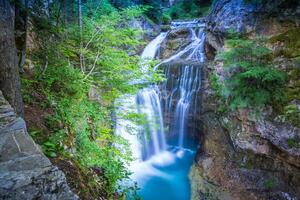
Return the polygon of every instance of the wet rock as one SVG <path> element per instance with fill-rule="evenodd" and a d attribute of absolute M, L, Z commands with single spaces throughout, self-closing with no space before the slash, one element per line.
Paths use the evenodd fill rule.
<path fill-rule="evenodd" d="M 237 111 L 228 111 L 221 114 L 218 109 L 222 103 L 212 90 L 209 78 L 211 74 L 216 75 L 218 81 L 223 82 L 228 76 L 231 71 L 225 72 L 223 64 L 216 60 L 204 68 L 204 79 L 202 85 L 202 99 L 201 112 L 198 117 L 199 123 L 204 137 L 196 159 L 197 163 L 193 168 L 190 176 L 192 187 L 192 199 L 257 199 L 261 200 L 278 199 L 300 199 L 300 173 L 299 156 L 300 150 L 299 146 L 300 142 L 299 128 L 285 121 L 276 120 L 274 110 L 267 107 L 261 111 L 262 115 L 258 118 L 252 117 L 250 109 L 241 109 Z M 272 37 L 279 35 L 269 47 L 279 57 L 273 60 L 276 68 L 288 71 L 293 70 L 294 65 L 292 61 L 282 57 L 282 50 L 289 45 L 283 44 L 291 41 L 295 44 L 294 40 L 280 40 L 287 38 L 287 27 L 297 33 L 300 17 L 299 1 L 293 0 L 286 1 L 280 0 L 262 2 L 238 0 L 221 0 L 215 2 L 211 12 L 207 19 L 208 29 L 205 48 L 207 57 L 213 60 L 216 52 L 223 51 L 223 39 L 229 31 L 236 31 L 240 33 L 246 33 L 250 37 L 261 35 Z M 295 98 L 289 102 L 296 107 Z M 298 55 L 295 50 L 291 56 Z"/>
<path fill-rule="evenodd" d="M 214 34 L 211 32 L 207 32 L 206 37 L 205 48 L 205 52 L 208 59 L 209 60 L 213 60 L 215 57 L 216 53 L 221 51 L 223 50 L 223 46 L 224 44 L 223 39 L 221 35 Z"/>
<path fill-rule="evenodd" d="M 191 33 L 190 29 L 186 28 L 181 28 L 183 29 L 175 29 L 170 31 L 167 37 L 164 41 L 161 46 L 160 53 L 160 58 L 163 59 L 169 58 L 170 56 L 175 54 L 181 50 L 192 42 Z"/>

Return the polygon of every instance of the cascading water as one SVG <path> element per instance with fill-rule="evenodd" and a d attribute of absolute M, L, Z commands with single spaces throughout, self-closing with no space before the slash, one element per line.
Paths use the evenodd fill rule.
<path fill-rule="evenodd" d="M 138 160 L 142 160 L 151 156 L 152 152 L 154 154 L 166 149 L 165 135 L 163 129 L 163 119 L 157 87 L 149 86 L 149 87 L 139 91 L 137 95 L 126 95 L 118 100 L 119 107 L 118 111 L 119 115 L 117 117 L 116 134 L 121 136 L 128 141 L 134 158 Z M 141 58 L 145 60 L 153 59 L 161 43 L 164 39 L 166 37 L 166 33 L 162 33 L 158 36 L 147 45 L 142 54 Z M 127 113 L 137 113 L 141 115 L 147 117 L 144 125 L 138 125 L 127 119 L 121 115 Z M 148 65 L 143 62 L 140 65 L 145 74 L 148 70 Z M 136 80 L 131 82 L 135 83 L 141 82 L 144 80 Z M 149 139 L 148 134 L 150 133 L 151 137 Z"/>
<path fill-rule="evenodd" d="M 187 124 L 188 116 L 191 104 L 193 103 L 196 96 L 198 90 L 199 90 L 201 81 L 199 77 L 200 71 L 198 66 L 193 66 L 187 65 L 183 67 L 183 71 L 179 81 L 176 89 L 180 92 L 180 96 L 179 100 L 176 106 L 175 112 L 174 127 L 174 131 L 178 131 L 179 138 L 178 141 L 178 145 L 183 148 L 184 142 L 184 135 L 187 131 Z"/>
<path fill-rule="evenodd" d="M 171 128 L 172 133 L 178 135 L 178 145 L 183 148 L 184 144 L 184 134 L 188 132 L 187 128 L 189 120 L 189 115 L 194 115 L 197 110 L 197 95 L 201 87 L 201 69 L 199 65 L 205 61 L 204 45 L 205 37 L 205 33 L 203 29 L 200 29 L 197 36 L 194 30 L 195 29 L 191 29 L 192 40 L 191 44 L 179 52 L 163 62 L 165 67 L 165 76 L 168 77 L 167 82 L 165 84 L 165 89 L 170 91 L 164 103 L 164 112 L 166 112 L 170 115 L 174 115 L 172 122 L 173 126 Z M 178 76 L 174 77 L 174 72 L 170 69 L 174 67 L 175 63 L 172 63 L 172 61 L 177 60 L 182 60 L 183 58 L 185 62 L 178 64 L 177 75 Z M 193 114 L 190 110 L 194 111 Z M 191 109 L 191 105 L 193 108 Z"/>
<path fill-rule="evenodd" d="M 119 110 L 121 113 L 134 112 L 141 114 L 145 119 L 143 124 L 137 125 L 118 114 L 117 120 L 116 133 L 129 141 L 134 157 L 138 159 L 130 164 L 130 169 L 133 173 L 131 177 L 136 182 L 141 189 L 139 193 L 144 200 L 188 200 L 190 197 L 190 188 L 188 177 L 188 171 L 193 161 L 194 153 L 194 147 L 186 145 L 188 126 L 192 115 L 194 115 L 197 109 L 198 94 L 201 86 L 201 65 L 205 60 L 204 47 L 205 33 L 203 29 L 204 24 L 200 24 L 198 20 L 184 22 L 175 22 L 171 24 L 172 29 L 182 28 L 186 28 L 190 30 L 191 43 L 181 50 L 160 63 L 156 68 L 163 68 L 167 79 L 165 83 L 159 86 L 155 85 L 151 85 L 141 90 L 135 95 L 126 95 L 119 100 L 120 105 Z M 142 54 L 142 59 L 154 59 L 161 44 L 169 34 L 167 33 L 162 33 L 147 45 Z M 147 74 L 149 65 L 142 63 L 140 65 L 143 71 Z M 167 123 L 164 123 L 165 115 L 172 116 L 168 121 L 169 130 L 165 130 Z M 136 81 L 141 83 L 147 75 Z M 176 64 L 179 60 L 181 64 Z"/>
<path fill-rule="evenodd" d="M 158 86 L 151 86 L 140 91 L 137 96 L 138 113 L 145 115 L 146 121 L 141 131 L 143 136 L 142 140 L 144 145 L 143 148 L 143 160 L 149 158 L 153 155 L 165 150 L 166 150 L 166 142 L 165 138 L 163 118 L 158 91 Z"/>

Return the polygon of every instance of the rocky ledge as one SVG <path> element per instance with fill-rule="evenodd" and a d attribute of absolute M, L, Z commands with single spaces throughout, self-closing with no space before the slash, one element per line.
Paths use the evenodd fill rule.
<path fill-rule="evenodd" d="M 57 200 L 55 199 L 74 200 L 79 198 L 69 189 L 64 173 L 56 167 L 52 165 L 48 158 L 44 155 L 39 148 L 34 142 L 27 132 L 25 123 L 23 119 L 17 116 L 12 108 L 4 98 L 0 90 L 0 173 L 0 199 L 29 200 L 34 199 Z"/>

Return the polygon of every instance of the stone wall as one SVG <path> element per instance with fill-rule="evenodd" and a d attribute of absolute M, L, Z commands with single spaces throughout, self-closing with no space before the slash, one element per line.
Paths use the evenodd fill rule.
<path fill-rule="evenodd" d="M 79 198 L 69 189 L 65 176 L 61 170 L 51 164 L 48 158 L 43 154 L 39 148 L 34 142 L 27 132 L 25 123 L 23 119 L 17 116 L 12 108 L 3 96 L 0 90 L 0 199 L 12 199 L 16 200 L 20 199 L 25 200 L 38 199 L 57 200 L 55 199 L 64 200 L 74 200 Z"/>

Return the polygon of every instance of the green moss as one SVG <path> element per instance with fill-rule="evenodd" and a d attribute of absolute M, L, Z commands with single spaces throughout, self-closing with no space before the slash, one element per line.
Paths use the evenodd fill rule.
<path fill-rule="evenodd" d="M 276 184 L 276 180 L 273 178 L 268 178 L 265 182 L 264 184 L 266 188 L 266 189 L 270 190 L 274 188 Z"/>
<path fill-rule="evenodd" d="M 294 139 L 293 138 L 289 138 L 288 140 L 287 138 L 287 143 L 289 148 L 300 148 L 300 144 Z"/>
<path fill-rule="evenodd" d="M 220 97 L 221 96 L 222 88 L 221 84 L 220 84 L 217 76 L 214 72 L 213 74 L 211 74 L 209 78 L 212 89 L 214 90 L 217 97 Z"/>
<path fill-rule="evenodd" d="M 162 31 L 166 31 L 170 30 L 170 26 L 168 25 L 162 25 L 161 28 Z"/>
<path fill-rule="evenodd" d="M 284 55 L 286 57 L 290 58 L 294 58 L 300 56 L 300 36 L 299 38 L 300 32 L 300 28 L 292 28 L 294 29 L 290 29 L 284 33 L 281 34 L 273 37 L 270 40 L 271 43 L 281 42 L 284 43 L 284 47 L 280 49 L 279 49 L 277 53 L 280 54 Z"/>
<path fill-rule="evenodd" d="M 291 72 L 290 71 L 289 78 L 290 82 L 288 87 L 287 90 L 287 96 L 290 101 L 294 99 L 300 101 L 300 67 L 297 65 L 300 65 L 300 59 L 298 58 L 296 58 L 295 61 L 295 66 Z"/>
<path fill-rule="evenodd" d="M 300 111 L 296 105 L 292 104 L 288 104 L 288 105 L 284 107 L 283 112 L 283 114 L 279 116 L 279 119 L 283 122 L 288 122 L 292 124 L 293 126 L 298 127 L 300 126 Z"/>

